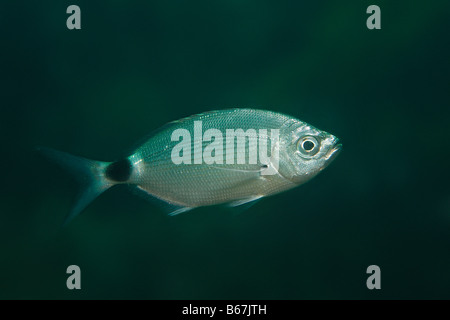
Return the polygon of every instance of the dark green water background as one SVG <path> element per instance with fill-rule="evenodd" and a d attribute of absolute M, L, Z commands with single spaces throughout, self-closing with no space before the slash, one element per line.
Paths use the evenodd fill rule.
<path fill-rule="evenodd" d="M 102 298 L 183 299 L 385 299 L 450 298 L 450 177 L 449 30 L 450 2 L 444 1 L 83 1 L 3 1 L 0 6 L 1 40 L 1 118 L 0 269 L 0 299 Z M 199 112 L 236 106 L 263 108 L 290 114 L 340 137 L 345 149 L 330 167 L 306 185 L 264 200 L 238 216 L 221 207 L 203 208 L 171 219 L 160 208 L 128 193 L 126 188 L 118 187 L 106 192 L 66 228 L 60 226 L 77 192 L 76 184 L 61 170 L 32 151 L 37 144 L 100 160 L 115 160 L 144 136 L 167 122 Z M 66 288 L 66 268 L 74 263 L 82 269 L 82 290 L 71 291 Z M 382 30 L 366 29 L 366 9 L 372 3 L 382 7 Z M 81 6 L 82 30 L 66 29 L 66 9 L 71 3 Z M 366 289 L 366 268 L 373 263 L 381 268 L 381 290 Z"/>

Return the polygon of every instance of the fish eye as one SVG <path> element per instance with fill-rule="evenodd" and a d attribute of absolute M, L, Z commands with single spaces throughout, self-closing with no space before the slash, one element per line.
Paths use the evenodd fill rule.
<path fill-rule="evenodd" d="M 316 138 L 311 136 L 305 136 L 298 141 L 298 150 L 304 155 L 311 156 L 316 155 L 320 148 L 320 144 Z"/>
<path fill-rule="evenodd" d="M 305 151 L 311 151 L 315 146 L 314 142 L 310 141 L 311 140 L 307 140 L 303 142 L 302 146 Z"/>

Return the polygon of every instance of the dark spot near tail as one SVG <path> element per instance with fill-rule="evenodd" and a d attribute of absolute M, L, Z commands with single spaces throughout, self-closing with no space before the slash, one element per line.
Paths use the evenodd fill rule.
<path fill-rule="evenodd" d="M 133 169 L 132 164 L 129 159 L 124 159 L 110 164 L 106 169 L 106 170 L 105 174 L 107 178 L 113 181 L 119 182 L 123 182 L 127 181 L 130 177 Z"/>

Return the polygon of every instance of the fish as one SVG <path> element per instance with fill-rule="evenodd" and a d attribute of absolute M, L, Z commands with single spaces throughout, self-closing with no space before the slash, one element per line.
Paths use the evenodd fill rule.
<path fill-rule="evenodd" d="M 72 174 L 80 182 L 82 192 L 65 219 L 65 225 L 82 212 L 94 199 L 113 186 L 126 184 L 136 193 L 150 200 L 157 200 L 165 208 L 169 215 L 176 215 L 200 207 L 223 204 L 232 207 L 250 205 L 263 198 L 274 195 L 301 185 L 310 180 L 327 167 L 336 157 L 342 149 L 342 145 L 337 137 L 300 120 L 284 114 L 266 110 L 238 108 L 204 112 L 171 122 L 152 133 L 145 141 L 126 157 L 113 161 L 98 161 L 72 155 L 68 153 L 44 147 L 37 148 L 42 154 Z"/>

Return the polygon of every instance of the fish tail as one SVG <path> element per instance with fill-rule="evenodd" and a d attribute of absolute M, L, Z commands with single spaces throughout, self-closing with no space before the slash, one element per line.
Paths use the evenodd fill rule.
<path fill-rule="evenodd" d="M 102 193 L 117 183 L 108 179 L 106 175 L 110 162 L 105 162 L 92 160 L 76 156 L 49 148 L 39 147 L 36 149 L 43 155 L 73 175 L 76 180 L 80 183 L 80 193 L 71 210 L 66 217 L 63 226 L 68 223 L 79 214 L 96 198 Z"/>

